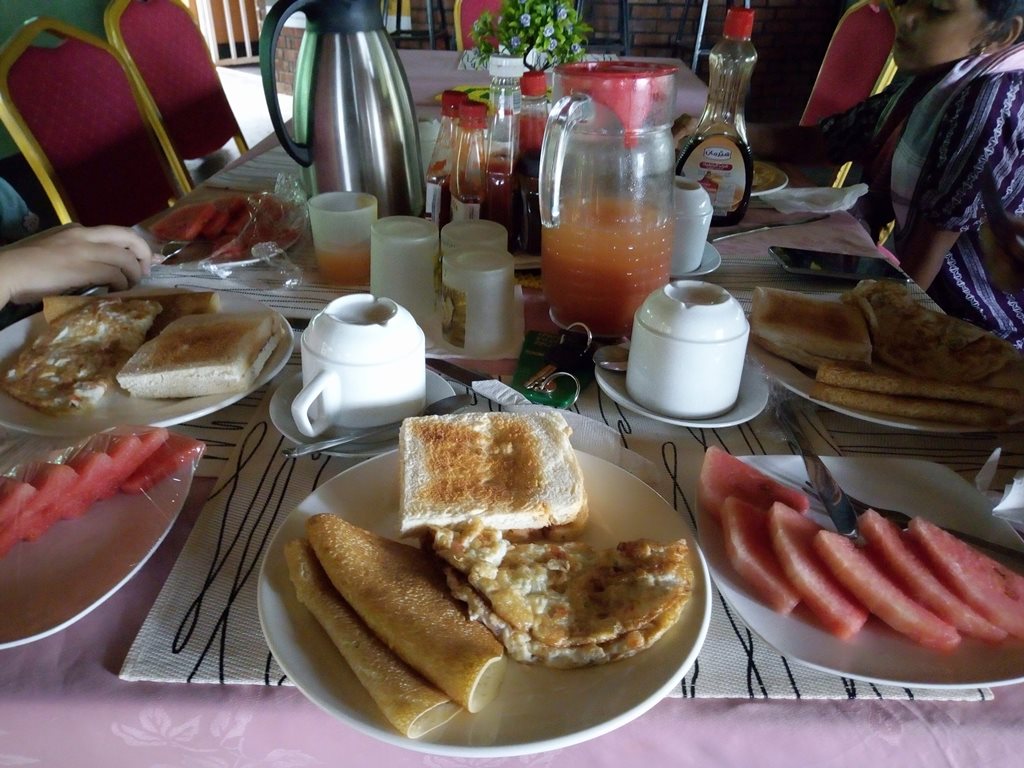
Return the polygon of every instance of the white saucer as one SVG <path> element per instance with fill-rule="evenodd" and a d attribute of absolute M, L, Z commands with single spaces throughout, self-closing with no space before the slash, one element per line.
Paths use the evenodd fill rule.
<path fill-rule="evenodd" d="M 672 275 L 671 279 L 687 279 L 712 273 L 720 267 L 722 262 L 722 258 L 720 253 L 714 245 L 706 242 L 701 262 L 695 270 L 688 272 Z"/>
<path fill-rule="evenodd" d="M 620 406 L 658 421 L 684 427 L 711 428 L 724 428 L 744 423 L 758 416 L 766 406 L 769 395 L 769 385 L 768 381 L 758 366 L 748 359 L 744 364 L 739 392 L 736 403 L 733 408 L 723 414 L 705 419 L 690 419 L 665 416 L 649 410 L 635 402 L 626 391 L 626 372 L 614 372 L 595 366 L 595 376 L 601 390 Z"/>
<path fill-rule="evenodd" d="M 269 407 L 270 418 L 275 427 L 287 438 L 298 445 L 304 445 L 311 442 L 329 439 L 334 436 L 330 430 L 314 439 L 303 435 L 298 429 L 291 414 L 291 404 L 302 388 L 302 374 L 298 372 L 283 380 L 272 395 Z M 365 442 L 353 442 L 323 452 L 333 455 L 342 456 L 372 456 L 394 449 L 397 444 L 398 433 L 397 428 L 394 433 L 385 435 Z M 445 379 L 432 371 L 426 370 L 426 403 L 430 404 L 446 397 L 454 395 L 455 391 Z"/>

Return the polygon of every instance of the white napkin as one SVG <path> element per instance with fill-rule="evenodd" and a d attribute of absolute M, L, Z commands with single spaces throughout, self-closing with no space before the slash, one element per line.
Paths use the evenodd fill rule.
<path fill-rule="evenodd" d="M 1020 471 L 1010 483 L 1006 485 L 1001 498 L 995 506 L 992 513 L 1006 521 L 1024 524 L 1024 471 Z"/>
<path fill-rule="evenodd" d="M 851 208 L 858 199 L 868 191 L 868 186 L 862 182 L 848 187 L 841 188 L 825 187 L 788 187 L 776 192 L 766 193 L 760 196 L 760 200 L 783 213 L 803 212 L 822 213 L 830 213 Z"/>

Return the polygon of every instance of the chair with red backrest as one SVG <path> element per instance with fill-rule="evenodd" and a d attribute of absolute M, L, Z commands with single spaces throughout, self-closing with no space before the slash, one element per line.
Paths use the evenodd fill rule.
<path fill-rule="evenodd" d="M 205 158 L 233 140 L 240 153 L 248 148 L 227 98 L 204 38 L 189 10 L 178 0 L 112 0 L 105 11 L 104 20 L 108 41 L 129 61 L 129 68 L 149 91 L 159 111 L 165 128 L 182 160 Z"/>
<path fill-rule="evenodd" d="M 474 24 L 484 11 L 490 11 L 495 18 L 500 14 L 502 0 L 455 0 L 453 12 L 456 42 L 456 49 L 460 51 L 473 48 L 475 44 L 470 35 Z"/>
<path fill-rule="evenodd" d="M 846 110 L 889 85 L 897 71 L 892 59 L 892 49 L 895 37 L 895 25 L 891 14 L 884 0 L 859 0 L 846 11 L 837 23 L 800 121 L 800 125 L 814 125 L 823 118 Z"/>
<path fill-rule="evenodd" d="M 187 171 L 177 158 L 150 98 L 131 78 L 120 55 L 104 41 L 54 18 L 31 18 L 0 48 L 0 118 L 42 185 L 61 223 L 77 221 L 83 224 L 136 224 L 166 207 L 190 188 Z"/>
<path fill-rule="evenodd" d="M 830 41 L 800 122 L 803 126 L 814 125 L 825 117 L 845 111 L 861 101 L 883 90 L 891 83 L 897 72 L 891 51 L 895 40 L 895 23 L 887 0 L 860 0 L 848 8 L 838 22 Z M 838 168 L 831 185 L 838 188 L 844 185 L 853 165 L 848 162 Z"/>

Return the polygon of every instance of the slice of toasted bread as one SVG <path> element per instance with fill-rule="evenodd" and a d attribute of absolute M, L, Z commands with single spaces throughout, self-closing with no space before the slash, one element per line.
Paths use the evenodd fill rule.
<path fill-rule="evenodd" d="M 274 315 L 268 311 L 188 315 L 173 322 L 158 336 L 142 345 L 117 375 L 117 382 L 133 396 L 153 398 L 181 398 L 243 391 L 250 387 L 279 341 L 275 332 Z"/>
<path fill-rule="evenodd" d="M 76 308 L 101 299 L 117 298 L 130 299 L 144 299 L 157 302 L 160 306 L 161 310 L 150 329 L 149 338 L 157 335 L 169 324 L 180 317 L 192 314 L 212 313 L 220 311 L 220 299 L 217 292 L 153 287 L 144 287 L 100 295 L 60 295 L 44 297 L 43 302 L 43 315 L 47 323 L 51 323 Z"/>
<path fill-rule="evenodd" d="M 817 297 L 780 289 L 759 287 L 754 290 L 750 317 L 751 337 L 759 346 L 794 363 L 813 370 L 826 361 L 838 361 L 866 365 L 872 360 L 872 345 L 867 323 L 862 313 L 856 306 L 840 301 Z"/>
<path fill-rule="evenodd" d="M 449 526 L 476 520 L 496 529 L 538 529 L 571 524 L 587 511 L 582 471 L 569 440 L 571 430 L 562 415 L 553 410 L 524 413 L 491 412 L 409 418 L 404 421 L 399 434 L 401 532 L 416 532 L 431 526 Z"/>

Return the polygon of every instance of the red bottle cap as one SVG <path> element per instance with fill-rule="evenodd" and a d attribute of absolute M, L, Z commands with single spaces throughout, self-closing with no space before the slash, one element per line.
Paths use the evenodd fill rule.
<path fill-rule="evenodd" d="M 487 105 L 479 102 L 467 101 L 460 105 L 459 110 L 459 118 L 460 126 L 464 129 L 481 129 L 486 127 Z"/>
<path fill-rule="evenodd" d="M 746 8 L 728 8 L 726 16 L 724 30 L 724 36 L 731 38 L 750 40 L 752 34 L 754 19 L 754 10 Z"/>
<path fill-rule="evenodd" d="M 442 95 L 442 112 L 444 116 L 456 117 L 459 113 L 459 106 L 468 100 L 467 94 L 461 91 L 453 90 L 445 90 Z"/>
<path fill-rule="evenodd" d="M 547 82 L 544 72 L 539 70 L 532 70 L 525 73 L 520 80 L 520 88 L 523 96 L 542 96 L 546 94 L 547 90 Z"/>

